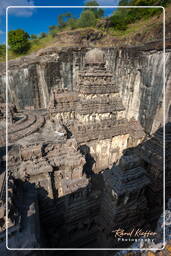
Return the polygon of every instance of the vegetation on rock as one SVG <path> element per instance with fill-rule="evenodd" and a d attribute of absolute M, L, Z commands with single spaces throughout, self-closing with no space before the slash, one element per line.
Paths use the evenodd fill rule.
<path fill-rule="evenodd" d="M 95 12 L 93 12 L 90 10 L 87 10 L 83 11 L 80 17 L 78 24 L 78 26 L 82 28 L 87 27 L 94 27 L 96 24 L 96 17 L 94 13 Z"/>
<path fill-rule="evenodd" d="M 49 26 L 49 32 L 47 33 L 43 32 L 38 35 L 33 34 L 29 36 L 27 32 L 26 32 L 21 29 L 13 30 L 9 32 L 9 46 L 10 46 L 8 54 L 9 58 L 14 58 L 18 56 L 30 53 L 54 43 L 57 34 L 64 31 L 76 30 L 80 29 L 91 28 L 97 30 L 102 33 L 119 38 L 122 36 L 126 36 L 131 35 L 134 31 L 138 31 L 143 26 L 146 31 L 152 28 L 152 27 L 159 26 L 159 24 L 154 23 L 154 19 L 151 19 L 155 16 L 159 16 L 163 12 L 162 8 L 119 8 L 121 6 L 162 6 L 167 7 L 171 2 L 171 0 L 120 0 L 119 5 L 118 9 L 113 12 L 111 16 L 104 17 L 104 11 L 95 0 L 93 0 L 85 3 L 85 7 L 82 11 L 79 18 L 73 17 L 71 13 L 66 13 L 60 14 L 57 18 L 57 24 Z M 5 46 L 0 44 L 0 61 L 3 61 L 5 57 Z M 148 19 L 151 23 L 150 27 L 149 29 Z M 153 41 L 156 38 L 152 38 Z"/>
<path fill-rule="evenodd" d="M 8 36 L 8 42 L 11 49 L 13 51 L 16 53 L 21 54 L 27 52 L 30 48 L 30 44 L 29 39 L 30 37 L 28 33 L 21 29 L 16 29 L 18 30 L 13 30 L 9 31 Z"/>
<path fill-rule="evenodd" d="M 89 10 L 94 13 L 94 14 L 96 18 L 100 18 L 103 17 L 104 13 L 104 10 L 100 8 L 89 8 L 85 8 L 85 10 Z M 89 7 L 93 6 L 97 6 L 97 7 L 100 5 L 95 1 L 90 1 L 85 4 L 86 7 L 91 6 Z"/>

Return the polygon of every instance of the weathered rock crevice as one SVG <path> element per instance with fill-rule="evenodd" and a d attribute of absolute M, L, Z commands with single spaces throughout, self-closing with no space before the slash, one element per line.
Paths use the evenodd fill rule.
<path fill-rule="evenodd" d="M 148 229 L 155 231 L 157 221 L 161 213 L 163 205 L 163 109 L 163 55 L 162 51 L 148 52 L 141 48 L 114 49 L 110 48 L 99 49 L 77 48 L 65 48 L 61 49 L 51 48 L 41 52 L 36 56 L 29 56 L 9 63 L 9 98 L 12 103 L 8 104 L 9 140 L 8 166 L 10 175 L 14 181 L 16 192 L 13 188 L 8 190 L 15 199 L 9 200 L 9 206 L 10 213 L 1 212 L 1 222 L 4 229 L 4 219 L 7 213 L 10 221 L 10 247 L 32 247 L 68 248 L 126 248 L 133 242 L 129 240 L 119 240 L 114 233 L 116 229 Z M 166 55 L 166 101 L 168 105 L 166 109 L 166 146 L 169 153 L 171 143 L 170 118 L 170 68 L 171 56 L 169 50 Z M 0 126 L 1 162 L 5 162 L 5 154 L 3 150 L 5 143 L 4 123 L 6 115 L 4 99 L 4 80 L 2 71 L 1 85 Z M 166 154 L 166 161 L 167 191 L 171 185 L 169 154 Z M 25 236 L 27 232 L 35 234 L 28 244 L 20 245 L 18 238 Z M 0 210 L 4 210 L 4 189 L 2 203 Z M 0 176 L 0 181 L 4 179 L 4 168 Z M 12 211 L 17 218 L 13 218 Z"/>
<path fill-rule="evenodd" d="M 104 48 L 106 62 L 106 66 L 112 72 L 115 83 L 119 86 L 122 99 L 126 112 L 126 116 L 129 120 L 133 117 L 141 122 L 141 124 L 148 133 L 153 132 L 159 127 L 162 122 L 162 101 L 164 84 L 163 77 L 163 55 L 162 51 L 153 51 L 149 52 L 137 47 L 124 49 Z M 62 88 L 66 88 L 70 91 L 74 91 L 76 88 L 78 72 L 81 71 L 85 63 L 84 56 L 89 49 L 85 48 L 64 48 L 60 50 L 56 48 L 52 48 L 41 52 L 40 55 L 27 57 L 12 61 L 9 62 L 9 101 L 17 105 L 17 107 L 21 109 L 26 108 L 46 108 L 49 101 L 51 89 L 55 87 Z M 169 50 L 166 54 L 166 89 L 170 88 L 170 74 L 171 56 Z M 1 87 L 1 96 L 5 98 L 5 75 L 4 64 L 1 64 L 1 77 L 0 81 Z M 169 99 L 169 94 L 165 94 L 167 103 Z"/>

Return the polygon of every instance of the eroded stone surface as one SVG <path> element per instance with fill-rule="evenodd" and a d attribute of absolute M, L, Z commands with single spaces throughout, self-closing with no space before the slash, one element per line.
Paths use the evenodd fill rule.
<path fill-rule="evenodd" d="M 112 49 L 72 50 L 70 53 L 68 49 L 57 52 L 55 48 L 34 57 L 27 58 L 26 67 L 21 65 L 20 61 L 11 63 L 11 83 L 16 82 L 18 74 L 13 71 L 19 68 L 21 75 L 21 82 L 24 76 L 25 82 L 24 87 L 36 85 L 34 97 L 28 92 L 29 96 L 27 100 L 18 97 L 13 87 L 10 98 L 19 107 L 18 112 L 12 111 L 8 137 L 9 141 L 8 165 L 9 173 L 12 178 L 14 186 L 10 191 L 8 216 L 10 225 L 9 227 L 11 238 L 9 242 L 11 247 L 18 247 L 83 248 L 128 247 L 129 243 L 115 239 L 112 231 L 117 228 L 123 228 L 129 230 L 133 227 L 138 228 L 149 228 L 155 231 L 155 224 L 161 213 L 162 203 L 163 176 L 162 155 L 163 147 L 162 143 L 163 135 L 163 130 L 158 128 L 161 123 L 161 116 L 157 118 L 157 112 L 161 114 L 162 104 L 158 105 L 161 100 L 162 89 L 161 84 L 162 79 L 158 72 L 162 68 L 159 63 L 160 52 L 146 56 L 143 52 L 132 50 L 121 50 L 116 52 Z M 0 222 L 4 230 L 5 207 L 4 188 L 4 166 L 0 178 L 1 195 Z M 5 134 L 2 128 L 0 132 L 1 154 L 0 159 L 3 166 L 6 160 L 4 148 L 5 144 Z M 167 166 L 167 189 L 170 189 L 170 157 L 166 154 Z M 166 127 L 166 142 L 167 150 L 170 150 L 170 123 Z M 145 77 L 141 70 L 142 66 L 141 60 L 146 71 L 151 72 L 153 79 Z M 25 235 L 35 234 L 26 244 L 23 239 Z M 133 69 L 138 60 L 138 71 Z M 152 135 L 145 132 L 152 133 L 153 129 L 158 131 Z M 27 64 L 32 71 L 31 77 L 27 66 Z M 4 113 L 0 122 L 4 123 Z M 168 122 L 170 119 L 170 113 L 168 109 Z M 168 52 L 168 64 L 171 56 Z M 148 107 L 155 98 L 154 104 Z M 112 66 L 114 59 L 118 61 Z M 155 68 L 151 69 L 155 61 Z M 26 108 L 22 112 L 20 108 Z M 2 237 L 4 243 L 4 231 Z"/>

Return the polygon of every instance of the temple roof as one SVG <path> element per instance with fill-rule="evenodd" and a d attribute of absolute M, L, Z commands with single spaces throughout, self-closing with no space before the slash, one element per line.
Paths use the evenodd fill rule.
<path fill-rule="evenodd" d="M 88 64 L 105 64 L 105 55 L 103 51 L 99 49 L 95 48 L 96 49 L 93 49 L 87 52 L 85 56 L 85 63 Z"/>

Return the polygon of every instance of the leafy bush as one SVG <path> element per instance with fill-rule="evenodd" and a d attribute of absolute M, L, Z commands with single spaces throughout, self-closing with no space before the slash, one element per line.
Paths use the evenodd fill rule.
<path fill-rule="evenodd" d="M 37 39 L 37 35 L 33 34 L 31 34 L 30 37 L 31 40 L 33 40 Z"/>
<path fill-rule="evenodd" d="M 58 26 L 56 25 L 51 25 L 53 26 L 49 26 L 49 31 L 52 31 L 58 28 Z"/>
<path fill-rule="evenodd" d="M 129 5 L 129 0 L 120 0 L 119 5 L 120 6 L 125 6 Z"/>
<path fill-rule="evenodd" d="M 44 38 L 48 35 L 44 32 L 41 32 L 39 37 L 42 38 Z"/>
<path fill-rule="evenodd" d="M 13 52 L 21 54 L 21 53 L 25 53 L 30 49 L 30 45 L 29 38 L 30 38 L 28 33 L 21 29 L 16 29 L 18 30 L 12 30 L 8 32 L 8 42 L 10 47 Z"/>
<path fill-rule="evenodd" d="M 79 20 L 75 18 L 70 18 L 69 20 L 68 18 L 67 25 L 68 27 L 72 29 L 75 29 L 79 27 Z"/>
<path fill-rule="evenodd" d="M 78 21 L 78 26 L 82 28 L 87 27 L 95 26 L 96 24 L 96 18 L 94 13 L 90 10 L 86 10 L 82 12 L 79 20 Z"/>
<path fill-rule="evenodd" d="M 100 8 L 85 8 L 84 11 L 89 10 L 91 10 L 94 14 L 96 18 L 101 18 L 104 14 L 104 10 Z M 99 4 L 94 0 L 92 1 L 90 1 L 85 4 L 85 6 L 88 6 L 86 7 L 91 6 L 99 6 Z"/>
<path fill-rule="evenodd" d="M 67 19 L 70 18 L 71 18 L 72 14 L 68 12 L 69 13 L 65 13 L 58 16 L 57 21 L 58 19 L 59 28 L 64 28 L 67 24 Z"/>
<path fill-rule="evenodd" d="M 2 44 L 0 46 L 0 56 L 5 56 L 6 54 L 6 45 Z"/>
<path fill-rule="evenodd" d="M 110 19 L 111 24 L 110 22 L 110 24 L 117 30 L 126 30 L 127 28 L 127 22 L 126 18 L 119 15 L 113 15 Z"/>
<path fill-rule="evenodd" d="M 138 6 L 156 6 L 154 5 L 158 6 L 161 6 L 166 4 L 170 2 L 170 0 L 133 0 L 128 4 Z"/>
<path fill-rule="evenodd" d="M 171 3 L 171 0 L 130 0 L 132 1 L 126 0 L 120 0 L 119 4 L 120 6 L 124 5 L 143 6 L 167 6 L 167 4 Z"/>
<path fill-rule="evenodd" d="M 130 24 L 136 22 L 137 20 L 146 19 L 158 13 L 161 13 L 163 9 L 159 8 L 118 8 L 109 19 L 113 28 L 119 30 L 123 30 L 127 29 L 128 24 Z M 163 5 L 167 3 L 171 2 L 171 0 L 165 0 L 167 1 L 161 0 L 130 0 L 132 1 L 126 0 L 120 0 L 119 5 L 122 6 L 128 6 L 126 5 L 135 6 L 148 6 Z"/>
<path fill-rule="evenodd" d="M 48 34 L 54 38 L 59 31 L 60 33 L 60 28 L 59 27 L 54 25 L 54 26 L 49 27 L 49 33 Z"/>
<path fill-rule="evenodd" d="M 49 35 L 50 35 L 54 38 L 59 31 L 59 29 L 53 29 L 55 30 L 51 30 L 49 33 Z"/>

